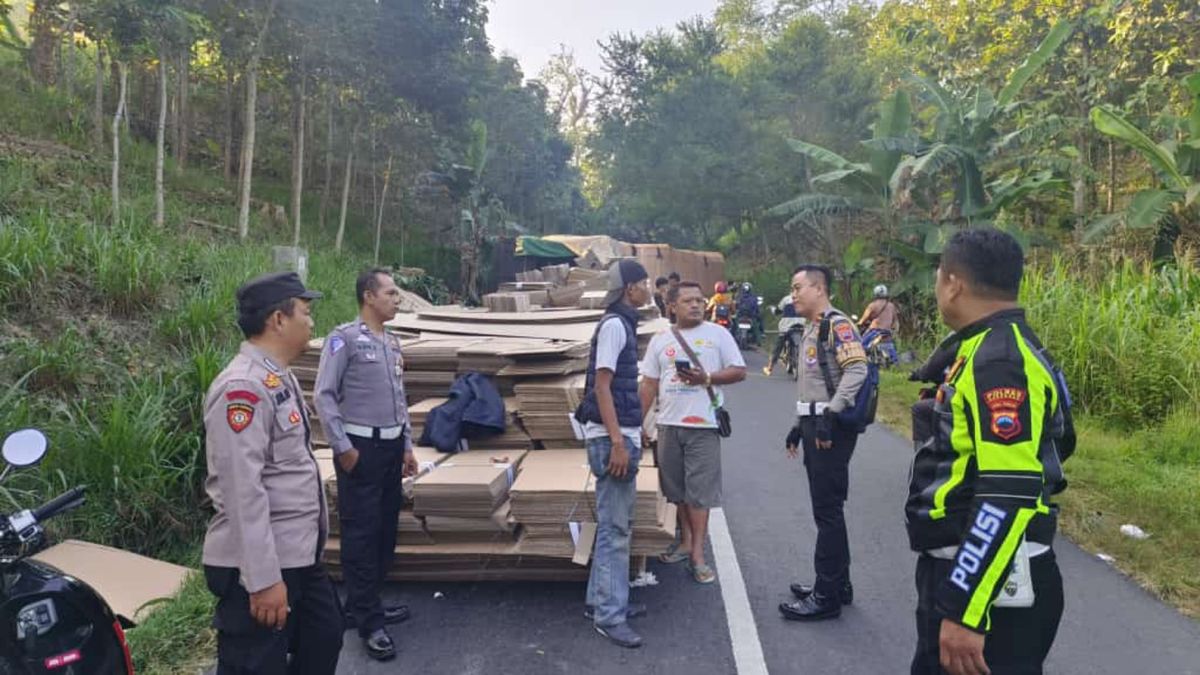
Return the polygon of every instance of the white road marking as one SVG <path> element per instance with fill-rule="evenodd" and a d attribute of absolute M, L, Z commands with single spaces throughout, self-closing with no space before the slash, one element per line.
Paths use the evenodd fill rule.
<path fill-rule="evenodd" d="M 737 675 L 769 675 L 767 669 L 755 621 L 749 602 L 747 592 L 725 516 L 722 508 L 715 508 L 710 511 L 709 532 L 730 634 Z"/>

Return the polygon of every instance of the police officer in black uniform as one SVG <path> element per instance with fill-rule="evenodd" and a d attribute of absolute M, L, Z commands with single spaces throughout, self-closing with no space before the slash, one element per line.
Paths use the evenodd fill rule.
<path fill-rule="evenodd" d="M 915 453 L 905 513 L 911 548 L 919 553 L 916 572 L 918 640 L 911 675 L 1038 675 L 1054 640 L 1063 610 L 1062 581 L 1052 547 L 1058 512 L 1050 497 L 1066 487 L 1061 464 L 1073 452 L 1075 440 L 1066 381 L 1028 324 L 1017 301 L 1023 269 L 1023 252 L 1011 235 L 989 228 L 960 231 L 945 246 L 935 288 L 939 312 L 955 332 L 913 376 L 939 385 L 913 407 Z"/>
<path fill-rule="evenodd" d="M 359 320 L 340 325 L 331 332 L 323 347 L 315 390 L 315 406 L 335 456 L 341 531 L 341 559 L 347 593 L 347 623 L 356 627 L 370 657 L 380 661 L 395 658 L 396 647 L 384 624 L 403 622 L 410 615 L 407 606 L 383 607 L 379 590 L 393 561 L 399 513 L 403 502 L 402 478 L 417 473 L 402 374 L 403 364 L 399 339 L 383 327 L 398 311 L 401 293 L 389 271 L 378 267 L 364 272 L 357 280 L 356 293 L 360 308 Z"/>

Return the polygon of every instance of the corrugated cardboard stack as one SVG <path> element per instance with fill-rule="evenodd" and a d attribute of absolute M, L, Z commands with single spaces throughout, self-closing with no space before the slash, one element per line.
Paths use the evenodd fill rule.
<path fill-rule="evenodd" d="M 491 377 L 505 398 L 508 423 L 505 434 L 467 441 L 471 451 L 448 456 L 427 448 L 416 448 L 423 475 L 406 481 L 412 495 L 399 520 L 397 558 L 388 578 L 403 580 L 571 580 L 586 578 L 586 568 L 571 562 L 573 556 L 585 563 L 595 520 L 594 483 L 570 418 L 582 397 L 590 340 L 602 312 L 583 310 L 547 310 L 522 313 L 496 313 L 445 307 L 397 317 L 387 328 L 402 334 L 406 384 L 415 439 L 419 438 L 431 410 L 443 403 L 454 378 L 465 372 L 481 372 Z M 648 457 L 639 474 L 633 545 L 634 556 L 650 556 L 667 546 L 673 538 L 675 514 L 657 490 L 657 473 Z M 297 365 L 298 376 L 310 399 L 322 342 L 315 340 Z M 337 492 L 332 456 L 324 449 L 319 456 L 335 523 Z M 340 540 L 332 538 L 325 556 L 334 574 L 340 574 Z M 663 321 L 639 326 L 639 345 L 644 346 Z"/>

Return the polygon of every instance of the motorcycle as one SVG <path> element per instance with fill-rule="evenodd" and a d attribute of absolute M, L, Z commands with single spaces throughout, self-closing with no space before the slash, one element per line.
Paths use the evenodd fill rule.
<path fill-rule="evenodd" d="M 736 333 L 732 325 L 731 314 L 730 309 L 728 305 L 717 305 L 713 311 L 713 322 L 730 331 L 736 338 Z"/>
<path fill-rule="evenodd" d="M 784 317 L 779 320 L 778 326 L 779 338 L 785 340 L 785 346 L 781 356 L 781 361 L 785 364 L 787 372 L 794 381 L 798 378 L 799 368 L 799 347 L 804 328 L 804 319 L 799 317 Z"/>
<path fill-rule="evenodd" d="M 886 368 L 898 364 L 899 358 L 892 331 L 885 329 L 872 328 L 862 334 L 862 339 L 868 360 L 881 368 Z"/>
<path fill-rule="evenodd" d="M 103 598 L 87 584 L 33 558 L 47 543 L 43 523 L 55 516 L 83 505 L 85 489 L 81 485 L 32 510 L 19 510 L 0 519 L 0 675 L 80 675 L 84 674 L 134 675 L 132 660 L 121 622 Z M 6 438 L 0 453 L 7 464 L 0 476 L 2 482 L 13 469 L 36 465 L 47 453 L 47 438 L 37 429 L 16 431 Z"/>
<path fill-rule="evenodd" d="M 737 315 L 736 331 L 734 332 L 734 336 L 740 349 L 748 349 L 757 345 L 758 341 L 757 337 L 756 324 L 761 320 L 758 316 L 745 308 L 740 308 Z M 757 303 L 756 307 L 761 307 L 763 298 L 759 296 L 755 298 Z"/>

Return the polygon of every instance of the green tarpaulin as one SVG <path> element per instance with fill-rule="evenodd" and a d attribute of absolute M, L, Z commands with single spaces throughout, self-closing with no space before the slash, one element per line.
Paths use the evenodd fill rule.
<path fill-rule="evenodd" d="M 577 256 L 571 249 L 560 243 L 530 236 L 522 236 L 517 239 L 515 255 L 520 256 L 547 258 L 556 258 L 573 259 Z"/>

